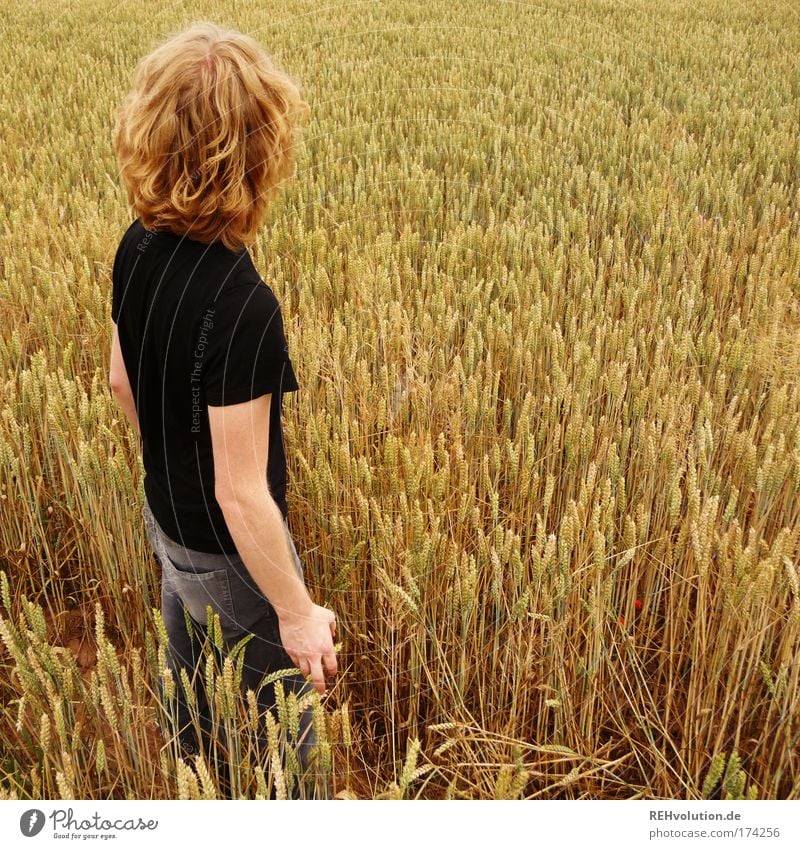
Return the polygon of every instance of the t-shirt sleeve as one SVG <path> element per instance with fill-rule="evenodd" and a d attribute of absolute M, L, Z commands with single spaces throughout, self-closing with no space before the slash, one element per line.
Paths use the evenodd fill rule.
<path fill-rule="evenodd" d="M 279 304 L 272 290 L 263 282 L 257 285 L 240 285 L 224 293 L 208 307 L 201 320 L 195 356 L 199 361 L 207 404 L 213 406 L 222 406 L 246 402 L 264 394 L 296 391 L 299 387 L 290 357 Z"/>
<path fill-rule="evenodd" d="M 121 271 L 121 263 L 120 259 L 121 247 L 118 247 L 114 258 L 112 270 L 112 292 L 111 317 L 114 324 L 118 323 L 121 307 L 122 298 Z"/>

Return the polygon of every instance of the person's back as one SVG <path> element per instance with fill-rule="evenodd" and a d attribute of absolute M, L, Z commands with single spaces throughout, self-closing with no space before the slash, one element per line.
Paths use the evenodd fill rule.
<path fill-rule="evenodd" d="M 302 673 L 281 680 L 300 695 L 308 686 L 307 675 L 321 694 L 325 691 L 325 675 L 336 675 L 335 614 L 311 601 L 288 525 L 283 435 L 280 422 L 282 394 L 298 389 L 276 297 L 254 267 L 247 245 L 253 242 L 270 200 L 293 171 L 297 124 L 308 108 L 291 79 L 276 67 L 255 41 L 237 32 L 200 22 L 166 41 L 138 64 L 132 89 L 116 112 L 114 146 L 128 198 L 136 216 L 121 238 L 114 260 L 112 306 L 114 329 L 109 381 L 118 401 L 141 436 L 145 477 L 144 519 L 148 537 L 162 565 L 162 612 L 169 639 L 168 661 L 173 674 L 178 722 L 177 739 L 184 753 L 215 749 L 209 706 L 195 668 L 200 658 L 198 636 L 206 624 L 206 605 L 219 615 L 226 652 L 248 633 L 256 636 L 246 644 L 242 688 L 252 687 L 263 710 L 274 706 L 274 684 L 260 686 L 266 674 L 295 664 Z M 200 728 L 195 727 L 178 678 L 182 667 L 195 682 Z M 303 716 L 302 766 L 314 750 L 310 707 Z M 186 631 L 185 609 L 198 628 Z"/>
<path fill-rule="evenodd" d="M 235 253 L 220 243 L 206 244 L 165 231 L 147 231 L 138 217 L 123 235 L 113 265 L 112 319 L 117 326 L 122 355 L 130 373 L 142 438 L 145 496 L 160 527 L 171 537 L 187 547 L 206 552 L 234 553 L 236 549 L 215 496 L 213 456 L 207 407 L 241 403 L 264 393 L 272 393 L 267 478 L 270 492 L 286 518 L 286 465 L 281 423 L 282 394 L 299 389 L 289 355 L 279 303 L 269 286 L 259 277 L 247 248 Z"/>

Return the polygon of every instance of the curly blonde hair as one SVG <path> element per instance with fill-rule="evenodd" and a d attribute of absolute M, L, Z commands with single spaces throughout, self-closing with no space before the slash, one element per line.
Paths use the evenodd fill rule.
<path fill-rule="evenodd" d="M 295 155 L 301 120 L 308 116 L 309 106 L 301 97 L 296 81 L 274 63 L 254 38 L 201 20 L 171 37 L 138 62 L 132 89 L 114 112 L 113 145 L 129 202 L 148 230 L 165 229 L 204 243 L 219 241 L 235 252 L 253 242 L 270 200 L 295 169 Z"/>

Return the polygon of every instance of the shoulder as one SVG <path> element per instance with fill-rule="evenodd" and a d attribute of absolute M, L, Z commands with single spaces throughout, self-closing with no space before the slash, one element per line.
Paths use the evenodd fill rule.
<path fill-rule="evenodd" d="M 230 348 L 249 350 L 252 345 L 264 349 L 262 353 L 284 350 L 286 345 L 283 322 L 279 302 L 270 287 L 262 279 L 252 280 L 249 275 L 232 279 L 206 308 L 204 319 L 208 328 L 214 330 L 209 334 L 213 337 L 211 348 L 226 351 Z"/>
<path fill-rule="evenodd" d="M 139 217 L 137 217 L 130 223 L 120 239 L 119 248 L 125 248 L 131 245 L 136 246 L 147 233 Z"/>
<path fill-rule="evenodd" d="M 116 251 L 114 261 L 114 267 L 116 268 L 121 258 L 129 255 L 141 243 L 143 238 L 147 233 L 138 217 L 128 225 L 120 239 Z"/>
<path fill-rule="evenodd" d="M 119 318 L 125 289 L 127 288 L 133 270 L 136 266 L 133 256 L 136 245 L 140 243 L 139 231 L 144 232 L 140 221 L 137 217 L 127 228 L 121 237 L 114 255 L 111 274 L 112 286 L 112 305 L 111 309 L 112 321 L 116 324 Z"/>
<path fill-rule="evenodd" d="M 280 312 L 280 304 L 272 289 L 260 276 L 254 267 L 249 257 L 245 257 L 238 265 L 236 272 L 230 278 L 227 285 L 223 286 L 215 299 L 215 303 L 211 305 L 227 313 L 232 310 L 238 313 L 245 313 L 256 316 Z"/>

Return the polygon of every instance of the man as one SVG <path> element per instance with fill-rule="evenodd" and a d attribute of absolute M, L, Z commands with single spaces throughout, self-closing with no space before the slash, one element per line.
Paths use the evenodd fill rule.
<path fill-rule="evenodd" d="M 282 679 L 285 688 L 304 693 L 309 675 L 318 693 L 325 693 L 325 677 L 337 674 L 334 613 L 310 600 L 289 528 L 281 415 L 282 395 L 299 389 L 290 357 L 278 300 L 256 270 L 246 245 L 254 240 L 269 198 L 294 168 L 295 124 L 307 108 L 293 83 L 248 36 L 201 22 L 167 40 L 138 64 L 133 88 L 115 114 L 114 145 L 128 198 L 137 215 L 121 239 L 114 259 L 112 309 L 114 327 L 109 381 L 117 400 L 140 435 L 145 473 L 143 514 L 148 536 L 162 564 L 162 612 L 169 639 L 169 662 L 175 679 L 180 743 L 188 755 L 207 745 L 211 724 L 200 673 L 195 675 L 200 643 L 184 619 L 184 607 L 196 625 L 205 626 L 207 604 L 219 615 L 226 652 L 248 634 L 242 685 L 256 691 L 263 710 L 274 705 L 274 684 L 259 687 L 266 673 L 295 665 L 302 674 Z M 181 666 L 195 683 L 203 734 L 197 735 L 179 682 Z M 307 768 L 315 742 L 309 708 L 302 717 L 301 765 Z"/>

